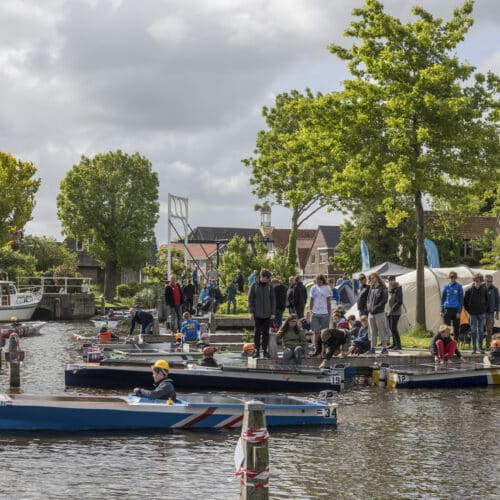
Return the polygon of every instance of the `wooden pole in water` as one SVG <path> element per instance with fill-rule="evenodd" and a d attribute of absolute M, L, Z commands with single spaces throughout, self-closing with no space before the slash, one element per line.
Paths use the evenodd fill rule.
<path fill-rule="evenodd" d="M 9 336 L 9 366 L 10 388 L 20 388 L 20 359 L 19 342 L 19 338 L 17 334 L 14 333 Z"/>
<path fill-rule="evenodd" d="M 240 500 L 248 500 L 252 499 L 265 500 L 269 499 L 269 464 L 268 441 L 269 436 L 266 426 L 265 418 L 264 403 L 257 401 L 247 401 L 245 406 L 241 437 L 241 441 L 243 449 L 243 463 L 239 472 L 241 477 Z"/>

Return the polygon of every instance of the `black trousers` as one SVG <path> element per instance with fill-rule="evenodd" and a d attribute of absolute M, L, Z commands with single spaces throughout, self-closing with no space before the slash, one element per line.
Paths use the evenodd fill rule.
<path fill-rule="evenodd" d="M 254 345 L 256 350 L 260 350 L 262 348 L 266 353 L 268 346 L 269 340 L 270 318 L 260 318 L 254 317 L 255 324 L 254 331 Z"/>
<path fill-rule="evenodd" d="M 457 319 L 458 309 L 454 308 L 445 308 L 444 313 L 443 320 L 446 325 L 453 325 L 453 335 L 454 339 L 458 342 L 459 334 L 459 317 Z"/>
<path fill-rule="evenodd" d="M 400 316 L 398 315 L 389 315 L 388 317 L 390 330 L 392 334 L 392 345 L 398 348 L 401 348 L 401 342 L 399 333 L 398 328 L 398 323 Z"/>

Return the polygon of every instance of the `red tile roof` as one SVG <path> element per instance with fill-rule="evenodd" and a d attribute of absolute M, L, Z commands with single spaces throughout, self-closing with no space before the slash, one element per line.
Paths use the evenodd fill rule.
<path fill-rule="evenodd" d="M 203 260 L 207 259 L 207 255 L 211 256 L 216 253 L 217 245 L 212 243 L 206 243 L 202 244 L 196 243 L 188 243 L 188 247 L 189 251 L 187 254 L 189 260 L 195 259 L 196 260 Z M 184 244 L 176 242 L 171 244 L 173 247 L 178 249 L 184 251 Z M 167 248 L 167 244 L 162 244 L 160 248 Z"/>
<path fill-rule="evenodd" d="M 460 234 L 463 239 L 466 240 L 482 237 L 487 229 L 491 230 L 495 234 L 498 230 L 499 220 L 497 217 L 475 216 L 471 216 L 473 217 L 468 217 L 460 229 Z"/>

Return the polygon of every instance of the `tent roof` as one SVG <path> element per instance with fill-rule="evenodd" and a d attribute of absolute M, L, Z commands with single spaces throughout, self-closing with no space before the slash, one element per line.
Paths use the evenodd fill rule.
<path fill-rule="evenodd" d="M 379 273 L 382 278 L 386 278 L 391 275 L 398 276 L 409 272 L 413 270 L 412 269 L 387 261 L 386 261 L 367 270 L 362 273 L 368 276 L 368 275 L 374 272 Z M 353 278 L 358 279 L 360 272 L 353 274 Z"/>

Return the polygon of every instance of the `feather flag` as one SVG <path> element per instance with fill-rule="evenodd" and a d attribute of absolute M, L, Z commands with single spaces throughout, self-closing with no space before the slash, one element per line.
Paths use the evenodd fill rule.
<path fill-rule="evenodd" d="M 429 268 L 440 268 L 440 261 L 437 247 L 433 241 L 428 239 L 424 239 L 424 245 L 426 250 L 427 258 L 427 264 Z"/>
<path fill-rule="evenodd" d="M 368 248 L 365 241 L 361 239 L 360 245 L 361 249 L 362 265 L 362 271 L 366 271 L 370 268 L 370 264 L 369 253 Z"/>

